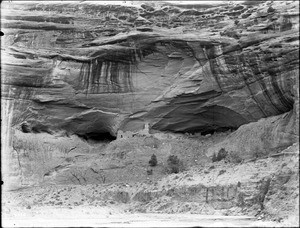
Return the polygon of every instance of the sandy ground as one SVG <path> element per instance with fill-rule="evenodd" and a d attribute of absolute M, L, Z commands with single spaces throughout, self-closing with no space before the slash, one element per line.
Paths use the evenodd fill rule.
<path fill-rule="evenodd" d="M 57 164 L 61 165 L 68 164 L 68 168 L 56 170 L 41 183 L 36 183 L 14 191 L 9 191 L 2 193 L 2 221 L 3 227 L 75 227 L 86 226 L 109 227 L 182 227 L 191 226 L 214 227 L 284 227 L 296 227 L 299 222 L 299 217 L 288 221 L 276 222 L 270 221 L 275 215 L 284 213 L 286 217 L 295 207 L 294 202 L 299 190 L 295 173 L 299 168 L 298 156 L 294 155 L 299 149 L 299 144 L 283 150 L 287 155 L 272 157 L 236 164 L 221 161 L 212 163 L 204 154 L 204 150 L 211 145 L 221 140 L 227 135 L 215 135 L 210 137 L 192 140 L 188 139 L 166 140 L 157 141 L 152 139 L 139 137 L 126 140 L 116 140 L 104 148 L 97 145 L 88 149 L 85 144 L 77 142 L 77 148 L 89 150 L 79 156 L 76 151 L 66 157 L 60 158 L 61 154 L 57 155 Z M 173 190 L 182 189 L 184 194 L 189 192 L 189 188 L 198 186 L 215 187 L 219 186 L 224 187 L 241 185 L 242 191 L 251 194 L 244 199 L 250 202 L 253 195 L 259 193 L 256 185 L 262 181 L 271 178 L 271 187 L 266 206 L 272 213 L 271 217 L 258 217 L 256 207 L 244 212 L 237 208 L 234 203 L 230 206 L 232 210 L 216 210 L 208 204 L 208 212 L 204 215 L 201 205 L 205 205 L 197 195 L 190 195 L 184 198 L 176 197 L 179 192 L 169 195 Z M 84 184 L 64 181 L 71 167 L 76 168 L 83 167 L 102 168 L 106 177 L 106 183 L 96 182 L 92 178 Z M 166 174 L 163 170 L 163 164 L 171 151 L 186 163 L 186 170 L 177 174 Z M 159 165 L 153 169 L 153 174 L 149 176 L 145 170 L 152 152 L 157 155 Z M 134 199 L 139 192 L 160 193 L 157 197 L 147 199 L 147 193 Z M 49 171 L 44 163 L 37 163 L 44 169 L 32 169 L 41 171 Z M 87 179 L 91 177 L 91 173 L 85 174 L 85 170 L 78 172 Z M 36 176 L 28 174 L 28 180 L 35 180 Z M 173 203 L 165 209 L 161 209 L 171 201 Z M 210 196 L 212 201 L 220 196 Z M 190 210 L 186 211 L 184 206 L 189 206 Z M 56 157 L 48 160 L 55 162 Z M 74 142 L 70 139 L 69 146 Z"/>
<path fill-rule="evenodd" d="M 77 227 L 86 226 L 109 227 L 185 227 L 189 226 L 214 227 L 294 227 L 299 221 L 285 221 L 281 223 L 270 221 L 263 221 L 256 217 L 252 216 L 226 216 L 219 214 L 209 215 L 191 214 L 191 212 L 166 214 L 168 213 L 138 213 L 133 210 L 133 213 L 129 213 L 128 209 L 133 207 L 134 203 L 120 203 L 110 200 L 107 201 L 95 200 L 91 203 L 86 199 L 89 199 L 103 188 L 116 191 L 123 186 L 127 188 L 123 183 L 117 184 L 116 183 L 105 186 L 97 185 L 90 185 L 82 186 L 78 185 L 68 186 L 54 186 L 36 187 L 3 193 L 2 212 L 2 221 L 3 227 Z M 226 168 L 227 172 L 222 179 L 229 182 L 229 175 L 234 182 L 237 174 L 237 173 L 246 175 L 250 171 L 245 168 L 248 166 L 256 170 L 252 175 L 259 173 L 263 176 L 266 175 L 266 170 L 272 171 L 271 165 L 276 170 L 283 161 L 270 160 L 256 161 L 253 165 L 247 164 L 233 167 L 223 164 L 215 164 L 216 167 L 211 171 L 210 175 L 213 176 L 222 168 Z M 184 177 L 185 173 L 175 175 L 171 175 L 158 181 L 158 188 L 161 184 L 176 186 L 179 184 L 188 186 L 195 181 L 202 182 L 205 180 L 200 170 L 191 170 L 189 174 L 193 174 L 193 178 L 189 181 L 180 177 Z M 139 185 L 130 185 L 129 188 L 137 190 Z M 140 183 L 150 189 L 152 184 Z M 284 160 L 288 163 L 292 163 L 288 156 Z M 82 202 L 80 205 L 75 202 Z M 253 176 L 247 178 L 253 179 Z M 259 164 L 263 162 L 265 165 Z"/>
<path fill-rule="evenodd" d="M 39 226 L 48 227 L 70 227 L 86 226 L 111 227 L 178 227 L 195 226 L 218 227 L 236 227 L 255 226 L 259 227 L 266 226 L 280 226 L 280 223 L 257 221 L 254 217 L 242 216 L 227 216 L 209 215 L 187 214 L 159 214 L 149 213 L 145 214 L 137 213 L 134 214 L 122 213 L 119 208 L 105 207 L 98 208 L 84 206 L 86 207 L 77 207 L 72 209 L 68 208 L 60 207 L 37 208 L 31 209 L 14 209 L 14 214 L 2 214 L 2 223 L 3 227 L 41 227 Z"/>

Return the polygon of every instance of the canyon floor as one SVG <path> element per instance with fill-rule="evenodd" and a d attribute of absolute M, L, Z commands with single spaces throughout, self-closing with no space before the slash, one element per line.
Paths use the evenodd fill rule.
<path fill-rule="evenodd" d="M 22 213 L 23 217 L 21 215 L 17 218 L 8 218 L 4 220 L 3 227 L 35 227 L 40 226 L 47 227 L 60 226 L 58 227 L 67 226 L 75 227 L 82 226 L 113 227 L 184 227 L 188 226 L 223 227 L 243 227 L 247 226 L 256 227 L 267 227 L 271 226 L 276 227 L 281 227 L 282 224 L 271 222 L 255 221 L 253 217 L 239 216 L 196 215 L 194 214 L 144 214 L 136 213 L 132 214 L 124 213 L 120 213 L 118 209 L 110 208 L 98 208 L 84 207 L 74 208 L 73 210 L 65 208 L 55 208 L 51 208 L 35 209 L 30 212 Z"/>
<path fill-rule="evenodd" d="M 42 134 L 33 135 L 16 132 L 18 142 L 33 139 L 45 145 L 54 146 L 53 142 L 59 142 L 60 147 L 74 144 L 77 140 L 76 149 L 64 154 L 58 154 L 56 158 L 52 157 L 49 161 L 60 164 L 40 177 L 27 175 L 26 183 L 31 178 L 40 179 L 38 183 L 12 190 L 5 190 L 2 195 L 2 206 L 3 210 L 2 219 L 4 227 L 35 226 L 119 226 L 125 227 L 140 226 L 157 227 L 168 226 L 226 226 L 230 227 L 253 226 L 260 227 L 264 226 L 291 227 L 299 225 L 298 206 L 295 200 L 299 195 L 298 157 L 299 145 L 295 144 L 272 156 L 234 163 L 223 160 L 214 163 L 204 152 L 208 147 L 226 138 L 232 132 L 217 133 L 205 136 L 190 136 L 178 134 L 172 137 L 139 136 L 115 140 L 109 143 L 88 142 L 70 137 L 46 137 Z M 172 153 L 179 157 L 183 164 L 182 172 L 170 174 L 166 169 L 166 159 Z M 152 174 L 146 173 L 149 168 L 148 161 L 153 153 L 157 156 L 158 163 L 156 167 L 152 167 Z M 29 164 L 30 159 L 33 155 L 29 153 L 26 160 L 21 165 Z M 88 167 L 99 174 L 97 179 L 93 172 L 88 172 Z M 42 167 L 51 167 L 44 163 Z M 25 154 L 30 151 L 23 149 Z M 80 157 L 77 151 L 81 151 Z"/>

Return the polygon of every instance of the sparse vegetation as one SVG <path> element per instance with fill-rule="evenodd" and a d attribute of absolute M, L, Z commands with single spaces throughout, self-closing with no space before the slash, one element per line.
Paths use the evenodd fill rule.
<path fill-rule="evenodd" d="M 182 171 L 183 171 L 183 162 L 175 155 L 170 155 L 168 158 L 167 163 L 168 168 L 167 166 L 167 168 L 169 173 L 178 173 Z"/>
<path fill-rule="evenodd" d="M 155 154 L 154 153 L 151 157 L 150 161 L 149 159 L 149 164 L 151 167 L 155 167 L 157 164 L 157 158 Z"/>
<path fill-rule="evenodd" d="M 271 6 L 270 6 L 267 11 L 268 13 L 272 13 L 275 12 L 275 9 Z"/>
<path fill-rule="evenodd" d="M 152 175 L 153 174 L 153 170 L 152 169 L 148 169 L 147 171 L 147 175 Z"/>
<path fill-rule="evenodd" d="M 218 174 L 218 176 L 223 174 L 227 171 L 225 170 L 220 170 Z"/>
<path fill-rule="evenodd" d="M 213 154 L 212 161 L 213 162 L 221 161 L 222 160 L 226 158 L 228 154 L 228 152 L 223 148 L 221 148 L 216 156 L 216 154 Z"/>

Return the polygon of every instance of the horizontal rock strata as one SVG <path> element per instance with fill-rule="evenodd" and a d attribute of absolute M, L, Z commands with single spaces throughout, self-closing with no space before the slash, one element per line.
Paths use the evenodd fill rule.
<path fill-rule="evenodd" d="M 95 4 L 89 3 L 57 3 L 52 4 L 40 3 L 5 3 L 3 13 L 3 28 L 5 35 L 3 41 L 3 65 L 2 92 L 4 99 L 13 99 L 14 114 L 13 125 L 19 126 L 25 122 L 33 132 L 50 132 L 63 131 L 80 135 L 108 133 L 115 136 L 118 130 L 135 131 L 143 128 L 145 123 L 150 123 L 150 129 L 179 132 L 198 132 L 207 133 L 237 128 L 242 125 L 267 117 L 290 112 L 298 101 L 297 82 L 299 71 L 299 9 L 296 3 L 289 2 L 263 3 L 254 5 L 248 3 L 207 6 L 191 9 L 172 4 L 166 5 L 136 4 L 129 6 Z"/>

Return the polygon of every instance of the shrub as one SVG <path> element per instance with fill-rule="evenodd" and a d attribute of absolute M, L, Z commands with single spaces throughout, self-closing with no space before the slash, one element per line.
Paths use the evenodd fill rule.
<path fill-rule="evenodd" d="M 167 162 L 168 168 L 168 172 L 171 173 L 180 173 L 178 172 L 183 171 L 183 163 L 178 157 L 174 155 L 170 155 L 168 158 Z"/>
<path fill-rule="evenodd" d="M 268 13 L 272 13 L 275 12 L 275 9 L 271 6 L 270 6 L 267 11 Z"/>
<path fill-rule="evenodd" d="M 225 159 L 228 154 L 228 152 L 223 148 L 221 148 L 216 156 L 216 154 L 213 155 L 212 160 L 213 162 L 220 161 L 224 159 Z"/>
<path fill-rule="evenodd" d="M 149 161 L 149 165 L 153 167 L 157 165 L 157 158 L 155 154 L 154 153 L 151 157 L 151 159 Z"/>
<path fill-rule="evenodd" d="M 218 154 L 218 158 L 217 156 L 218 160 L 223 160 L 225 157 L 226 159 L 226 157 L 228 153 L 224 148 L 221 148 Z"/>
<path fill-rule="evenodd" d="M 153 174 L 153 170 L 152 169 L 148 169 L 147 171 L 147 175 L 152 175 Z"/>
<path fill-rule="evenodd" d="M 30 127 L 28 123 L 25 122 L 21 124 L 21 129 L 23 133 L 29 133 L 31 131 Z"/>
<path fill-rule="evenodd" d="M 227 171 L 225 170 L 220 170 L 218 174 L 218 176 L 223 174 Z"/>

